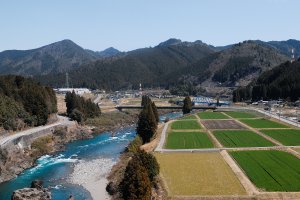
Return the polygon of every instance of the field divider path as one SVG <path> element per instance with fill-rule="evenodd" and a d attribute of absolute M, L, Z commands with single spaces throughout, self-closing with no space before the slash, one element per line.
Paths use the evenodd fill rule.
<path fill-rule="evenodd" d="M 163 147 L 165 143 L 166 137 L 167 132 L 169 124 L 173 122 L 175 120 L 172 120 L 168 121 L 168 122 L 164 124 L 164 127 L 161 134 L 159 142 L 156 148 L 155 147 L 155 151 L 163 151 Z"/>
<path fill-rule="evenodd" d="M 196 114 L 195 116 L 196 116 L 198 122 L 205 132 L 207 132 L 207 133 L 209 137 L 213 142 L 217 148 L 222 148 L 223 146 L 212 133 L 211 131 L 204 126 L 201 122 L 201 121 L 200 117 Z"/>
<path fill-rule="evenodd" d="M 285 146 L 276 140 L 262 133 L 258 130 L 247 125 L 248 124 L 243 123 L 240 121 L 234 118 L 233 118 L 225 113 L 223 111 L 223 114 L 229 117 L 234 120 L 238 123 L 250 130 L 261 136 L 271 142 L 279 146 Z"/>
<path fill-rule="evenodd" d="M 257 188 L 254 185 L 249 179 L 246 175 L 237 164 L 231 157 L 226 150 L 222 150 L 220 153 L 225 161 L 230 167 L 245 189 L 248 195 L 254 195 L 259 194 L 259 192 Z"/>

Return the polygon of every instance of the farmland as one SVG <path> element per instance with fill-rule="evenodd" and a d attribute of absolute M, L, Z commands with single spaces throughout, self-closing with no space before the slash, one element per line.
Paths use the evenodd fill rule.
<path fill-rule="evenodd" d="M 230 152 L 231 156 L 235 159 L 242 168 L 253 183 L 258 187 L 264 190 L 269 191 L 300 191 L 300 160 L 294 156 L 286 152 L 270 150 L 271 151 L 238 151 Z"/>
<path fill-rule="evenodd" d="M 178 120 L 180 121 L 176 121 L 171 124 L 171 128 L 174 130 L 181 130 L 185 129 L 188 130 L 197 129 L 201 129 L 201 127 L 199 123 L 195 120 Z"/>
<path fill-rule="evenodd" d="M 240 119 L 240 121 L 250 126 L 250 127 L 257 128 L 287 128 L 287 126 L 270 120 L 264 119 Z"/>
<path fill-rule="evenodd" d="M 233 118 L 239 119 L 240 118 L 253 118 L 257 117 L 253 114 L 245 112 L 227 112 L 225 113 Z"/>
<path fill-rule="evenodd" d="M 241 195 L 246 194 L 244 189 L 230 168 L 222 158 L 219 153 L 156 153 L 155 155 L 160 165 L 161 174 L 164 179 L 168 189 L 168 196 L 183 195 L 187 196 L 190 195 Z"/>
<path fill-rule="evenodd" d="M 280 129 L 282 130 L 262 130 L 261 132 L 271 137 L 285 145 L 292 146 L 296 146 L 300 145 L 300 130 L 290 129 L 284 130 Z"/>
<path fill-rule="evenodd" d="M 217 130 L 219 131 L 214 131 L 213 133 L 217 139 L 221 142 L 223 146 L 228 147 L 259 147 L 274 146 L 274 144 L 255 133 L 251 131 L 243 130 Z"/>
<path fill-rule="evenodd" d="M 206 128 L 211 129 L 244 129 L 244 127 L 239 123 L 234 120 L 204 120 L 201 122 Z"/>
<path fill-rule="evenodd" d="M 213 148 L 213 144 L 212 143 L 208 137 L 206 133 L 200 132 L 172 132 L 168 134 L 166 146 L 167 149 L 188 149 L 207 148 Z"/>
<path fill-rule="evenodd" d="M 201 112 L 196 114 L 202 119 L 228 119 L 229 117 L 220 112 Z"/>
<path fill-rule="evenodd" d="M 180 120 L 190 120 L 197 119 L 196 116 L 192 115 L 189 115 L 185 116 L 179 119 Z"/>

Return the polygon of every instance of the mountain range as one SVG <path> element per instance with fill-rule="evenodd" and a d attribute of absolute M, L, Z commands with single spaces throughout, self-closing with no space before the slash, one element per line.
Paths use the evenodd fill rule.
<path fill-rule="evenodd" d="M 161 87 L 168 88 L 175 87 L 181 84 L 189 83 L 196 87 L 200 87 L 211 93 L 226 93 L 229 88 L 246 85 L 255 79 L 262 73 L 269 70 L 290 59 L 292 48 L 296 57 L 300 56 L 300 41 L 296 40 L 278 41 L 274 41 L 266 42 L 258 40 L 246 41 L 240 43 L 223 46 L 214 46 L 204 43 L 200 40 L 193 42 L 186 42 L 172 38 L 159 44 L 154 47 L 137 49 L 129 52 L 121 52 L 111 47 L 101 52 L 84 49 L 68 39 L 35 49 L 22 51 L 14 50 L 4 51 L 0 53 L 0 74 L 15 74 L 27 76 L 33 76 L 42 83 L 54 87 L 63 87 L 65 82 L 65 72 L 69 72 L 70 81 L 72 86 L 77 87 L 82 87 L 99 88 L 107 90 L 115 90 L 137 88 L 140 82 L 145 87 Z"/>

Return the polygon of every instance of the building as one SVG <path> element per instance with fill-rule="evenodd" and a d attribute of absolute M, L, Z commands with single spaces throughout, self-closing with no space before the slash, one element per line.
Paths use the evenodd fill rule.
<path fill-rule="evenodd" d="M 74 90 L 75 94 L 80 95 L 92 93 L 90 92 L 92 91 L 87 88 L 57 88 L 59 89 L 54 89 L 56 92 L 62 94 L 66 94 L 68 92 L 73 92 Z"/>

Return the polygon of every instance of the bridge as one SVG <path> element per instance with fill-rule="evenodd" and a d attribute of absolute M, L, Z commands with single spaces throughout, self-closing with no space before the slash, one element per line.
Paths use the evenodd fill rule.
<path fill-rule="evenodd" d="M 120 111 L 122 111 L 124 109 L 141 109 L 144 107 L 140 106 L 116 106 L 114 107 Z M 214 110 L 218 107 L 212 106 L 193 106 L 192 109 L 195 110 L 206 110 L 208 109 L 213 110 Z M 182 110 L 183 107 L 181 106 L 156 106 L 158 110 L 159 109 L 175 109 L 173 110 L 177 109 Z"/>

